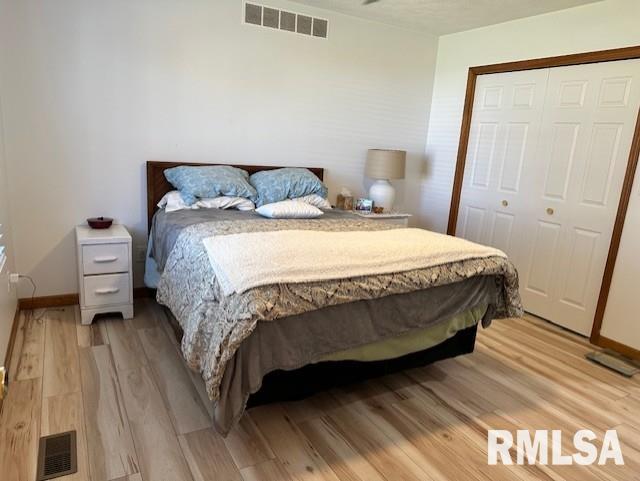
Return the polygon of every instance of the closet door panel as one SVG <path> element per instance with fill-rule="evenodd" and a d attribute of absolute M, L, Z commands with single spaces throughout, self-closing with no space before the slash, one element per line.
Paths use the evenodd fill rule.
<path fill-rule="evenodd" d="M 571 274 L 566 276 L 559 292 L 559 301 L 572 307 L 584 310 L 588 304 L 586 295 L 589 281 L 591 275 L 599 240 L 601 239 L 601 233 L 575 228 L 571 234 L 570 246 L 568 247 L 567 272 Z"/>
<path fill-rule="evenodd" d="M 534 311 L 541 317 L 549 318 L 553 313 L 553 306 L 549 299 L 553 299 L 554 283 L 554 278 L 558 255 L 558 248 L 562 225 L 540 219 L 535 226 L 535 230 L 528 247 L 527 264 L 520 270 L 521 278 L 521 286 L 520 290 L 523 298 L 527 297 L 527 302 L 524 306 L 526 310 Z"/>
<path fill-rule="evenodd" d="M 549 160 L 545 177 L 543 194 L 546 199 L 551 200 L 566 201 L 571 172 L 575 162 L 577 146 L 581 125 L 573 122 L 555 122 L 546 136 L 551 138 L 550 151 L 548 156 Z"/>
<path fill-rule="evenodd" d="M 513 229 L 515 221 L 515 216 L 512 214 L 497 211 L 493 213 L 493 219 L 489 244 L 505 252 L 512 251 L 513 249 L 512 243 L 513 235 Z"/>
<path fill-rule="evenodd" d="M 478 131 L 474 138 L 475 144 L 473 147 L 473 156 L 471 164 L 472 169 L 471 184 L 473 187 L 481 189 L 488 189 L 489 187 L 492 166 L 495 160 L 496 144 L 499 124 L 496 122 L 482 122 L 478 124 Z"/>
<path fill-rule="evenodd" d="M 520 187 L 522 178 L 522 172 L 525 156 L 529 142 L 529 130 L 530 124 L 527 122 L 509 122 L 506 126 L 505 153 L 502 157 L 500 168 L 499 186 L 498 190 L 505 193 L 511 193 L 516 194 L 520 191 Z"/>
<path fill-rule="evenodd" d="M 473 241 L 494 246 L 504 251 L 514 260 L 524 258 L 523 246 L 524 242 L 523 231 L 528 216 L 526 166 L 533 161 L 539 132 L 548 74 L 547 70 L 528 71 L 479 76 L 477 80 L 472 121 L 471 125 L 457 230 L 457 235 Z"/>
<path fill-rule="evenodd" d="M 620 144 L 624 127 L 622 123 L 600 123 L 594 123 L 590 137 L 591 141 L 587 153 L 587 160 L 580 198 L 580 204 L 606 207 L 609 200 L 614 177 Z"/>
<path fill-rule="evenodd" d="M 471 205 L 465 206 L 464 214 L 463 231 L 466 239 L 470 240 L 477 243 L 484 243 L 484 240 L 486 232 L 485 217 L 486 219 L 486 209 L 479 207 L 475 207 Z"/>
<path fill-rule="evenodd" d="M 535 205 L 532 223 L 549 222 L 559 226 L 551 288 L 542 302 L 540 294 L 528 288 L 521 290 L 525 309 L 587 336 L 591 329 L 614 224 L 640 102 L 640 60 L 631 60 L 550 69 L 547 91 L 536 157 L 543 166 L 540 171 L 526 174 L 537 190 L 532 193 L 531 202 Z M 528 235 L 535 239 L 535 227 L 529 226 Z M 534 263 L 547 263 L 536 256 Z"/>

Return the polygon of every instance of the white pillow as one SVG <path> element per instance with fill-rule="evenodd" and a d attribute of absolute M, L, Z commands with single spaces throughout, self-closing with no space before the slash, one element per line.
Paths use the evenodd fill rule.
<path fill-rule="evenodd" d="M 284 218 L 316 218 L 324 214 L 321 210 L 314 206 L 304 202 L 291 199 L 273 203 L 266 204 L 256 209 L 257 213 L 264 217 L 277 219 Z"/>
<path fill-rule="evenodd" d="M 190 206 L 185 203 L 179 191 L 175 190 L 167 193 L 163 197 L 157 205 L 160 208 L 164 208 L 166 212 L 171 212 L 180 210 L 191 209 L 196 209 L 198 208 L 196 204 Z"/>
<path fill-rule="evenodd" d="M 328 200 L 319 195 L 315 194 L 309 195 L 293 199 L 292 200 L 303 202 L 324 210 L 331 210 L 332 207 Z"/>
<path fill-rule="evenodd" d="M 235 209 L 243 211 L 254 210 L 256 205 L 251 200 L 241 197 L 235 197 L 221 196 L 214 198 L 206 198 L 198 200 L 195 205 L 199 208 L 231 209 Z"/>
<path fill-rule="evenodd" d="M 175 190 L 165 194 L 158 204 L 158 208 L 164 208 L 166 212 L 171 212 L 180 210 L 205 208 L 228 209 L 234 208 L 240 210 L 254 210 L 255 206 L 253 202 L 248 199 L 240 197 L 232 197 L 222 196 L 214 198 L 205 198 L 199 200 L 190 206 L 185 203 L 179 191 Z"/>

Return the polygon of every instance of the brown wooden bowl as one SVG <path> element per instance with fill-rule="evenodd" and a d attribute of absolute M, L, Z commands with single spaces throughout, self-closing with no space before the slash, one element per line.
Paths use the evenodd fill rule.
<path fill-rule="evenodd" d="M 94 229 L 106 229 L 111 226 L 113 222 L 112 218 L 105 217 L 101 217 L 91 218 L 87 218 L 87 222 L 90 227 Z"/>

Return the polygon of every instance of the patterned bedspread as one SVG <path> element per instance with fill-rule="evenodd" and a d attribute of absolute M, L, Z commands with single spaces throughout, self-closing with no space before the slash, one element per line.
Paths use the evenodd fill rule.
<path fill-rule="evenodd" d="M 172 223 L 166 217 L 159 222 L 157 217 L 171 214 L 158 213 L 153 226 L 174 240 L 168 245 L 161 246 L 162 240 L 157 233 L 153 240 L 156 247 L 155 257 L 164 268 L 157 292 L 157 301 L 169 307 L 183 329 L 182 352 L 190 367 L 201 372 L 211 399 L 217 401 L 220 395 L 220 385 L 227 364 L 243 341 L 252 333 L 259 321 L 270 321 L 340 304 L 404 293 L 455 283 L 474 276 L 494 276 L 501 293 L 495 307 L 495 318 L 514 317 L 522 314 L 517 273 L 512 264 L 506 258 L 494 257 L 462 261 L 429 268 L 400 273 L 311 283 L 275 285 L 255 288 L 241 294 L 223 295 L 210 265 L 203 241 L 206 237 L 235 233 L 295 229 L 334 231 L 357 230 L 365 231 L 394 228 L 392 226 L 352 215 L 334 213 L 323 218 L 310 220 L 280 220 L 264 219 L 251 212 L 228 212 L 207 220 L 201 218 L 197 222 L 185 221 L 186 214 L 173 216 L 180 221 Z M 167 225 L 179 225 L 179 232 L 169 235 Z"/>

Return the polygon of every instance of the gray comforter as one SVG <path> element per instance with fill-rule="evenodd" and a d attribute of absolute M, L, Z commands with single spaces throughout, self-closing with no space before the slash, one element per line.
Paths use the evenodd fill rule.
<path fill-rule="evenodd" d="M 467 260 L 430 268 L 394 274 L 300 284 L 288 284 L 259 287 L 240 294 L 223 296 L 213 273 L 202 240 L 213 235 L 282 229 L 337 230 L 374 230 L 394 227 L 338 211 L 327 212 L 320 220 L 266 220 L 253 212 L 197 210 L 156 214 L 152 232 L 154 249 L 152 253 L 162 273 L 157 295 L 158 301 L 169 307 L 184 331 L 182 350 L 187 363 L 202 374 L 209 395 L 216 403 L 214 418 L 216 428 L 225 435 L 242 414 L 249 395 L 258 390 L 263 376 L 276 369 L 293 369 L 320 359 L 325 355 L 416 330 L 450 318 L 463 311 L 481 304 L 490 305 L 483 321 L 486 325 L 493 318 L 519 316 L 522 312 L 518 290 L 517 273 L 510 262 L 500 257 Z"/>

